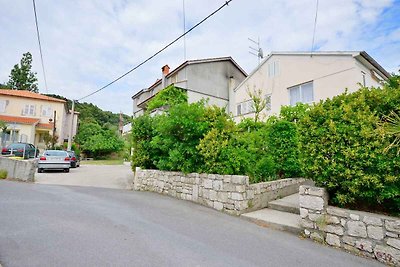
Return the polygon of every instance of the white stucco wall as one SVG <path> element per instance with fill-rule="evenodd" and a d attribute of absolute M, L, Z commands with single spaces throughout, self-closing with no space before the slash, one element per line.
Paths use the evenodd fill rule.
<path fill-rule="evenodd" d="M 380 86 L 379 82 L 372 78 L 370 70 L 351 55 L 313 55 L 312 57 L 309 55 L 273 55 L 260 65 L 260 68 L 234 90 L 235 105 L 231 105 L 230 112 L 235 116 L 235 120 L 238 121 L 245 117 L 254 117 L 254 114 L 237 116 L 236 105 L 250 99 L 247 92 L 247 88 L 261 88 L 264 96 L 271 93 L 271 111 L 264 112 L 264 117 L 273 114 L 279 114 L 281 106 L 290 104 L 289 89 L 287 88 L 308 82 L 313 81 L 314 95 L 314 103 L 324 99 L 330 98 L 344 92 L 347 87 L 349 92 L 354 92 L 360 88 L 358 83 L 362 83 L 362 75 L 361 71 L 365 71 L 366 81 L 366 86 Z M 279 71 L 277 75 L 269 78 L 268 64 L 278 61 Z"/>

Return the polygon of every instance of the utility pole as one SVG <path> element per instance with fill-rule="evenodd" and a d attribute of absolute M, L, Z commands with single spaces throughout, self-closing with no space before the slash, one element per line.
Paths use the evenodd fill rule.
<path fill-rule="evenodd" d="M 68 143 L 67 150 L 70 151 L 72 146 L 72 138 L 73 132 L 74 118 L 74 114 L 75 100 L 72 100 L 71 118 L 70 131 L 68 138 Z"/>
<path fill-rule="evenodd" d="M 53 126 L 53 131 L 52 146 L 53 151 L 55 148 L 55 138 L 56 134 L 55 136 L 56 132 L 56 110 L 54 110 Z"/>

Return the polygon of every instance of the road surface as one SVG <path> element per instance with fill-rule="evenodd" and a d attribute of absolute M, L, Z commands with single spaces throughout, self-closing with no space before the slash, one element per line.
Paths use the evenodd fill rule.
<path fill-rule="evenodd" d="M 0 262 L 4 267 L 23 266 L 182 266 L 362 266 L 381 266 L 378 262 L 349 254 L 345 252 L 302 239 L 290 234 L 261 227 L 238 217 L 230 216 L 196 204 L 171 198 L 153 193 L 101 188 L 32 184 L 0 180 Z"/>

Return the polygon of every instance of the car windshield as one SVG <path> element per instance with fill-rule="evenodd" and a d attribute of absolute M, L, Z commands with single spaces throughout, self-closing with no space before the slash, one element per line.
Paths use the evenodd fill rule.
<path fill-rule="evenodd" d="M 54 156 L 63 157 L 67 156 L 66 152 L 64 151 L 47 151 L 43 154 L 46 156 Z"/>
<path fill-rule="evenodd" d="M 16 149 L 23 149 L 25 145 L 26 144 L 11 144 L 10 143 L 9 148 Z"/>
<path fill-rule="evenodd" d="M 68 156 L 75 156 L 75 155 L 74 151 L 68 151 L 66 152 L 70 155 Z"/>

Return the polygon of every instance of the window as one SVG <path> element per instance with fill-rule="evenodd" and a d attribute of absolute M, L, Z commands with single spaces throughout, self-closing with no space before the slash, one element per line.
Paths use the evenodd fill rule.
<path fill-rule="evenodd" d="M 289 88 L 288 88 L 290 96 L 290 105 L 294 106 L 295 104 L 300 102 L 303 103 L 310 103 L 314 101 L 313 90 L 313 82 L 310 82 L 303 84 Z"/>
<path fill-rule="evenodd" d="M 53 112 L 53 111 L 52 107 L 48 106 L 42 106 L 42 109 L 41 116 L 46 117 L 51 117 Z"/>
<path fill-rule="evenodd" d="M 277 76 L 279 73 L 279 62 L 275 61 L 268 64 L 268 76 L 271 77 Z"/>
<path fill-rule="evenodd" d="M 265 107 L 266 111 L 270 111 L 271 109 L 271 94 L 267 94 L 266 97 L 266 105 Z"/>
<path fill-rule="evenodd" d="M 22 115 L 30 115 L 35 116 L 35 105 L 32 105 L 28 104 L 27 106 L 26 104 L 23 110 Z"/>
<path fill-rule="evenodd" d="M 238 104 L 237 107 L 237 115 L 247 114 L 250 113 L 254 112 L 253 100 L 249 100 Z"/>
<path fill-rule="evenodd" d="M 171 77 L 171 83 L 175 84 L 175 82 L 176 84 L 178 80 L 177 77 L 178 79 L 177 74 L 176 74 L 172 76 Z"/>
<path fill-rule="evenodd" d="M 362 76 L 362 84 L 365 88 L 366 86 L 366 73 L 362 71 L 361 70 Z"/>
<path fill-rule="evenodd" d="M 0 100 L 0 112 L 3 113 L 5 112 L 6 106 L 7 102 L 6 104 L 6 100 Z"/>

